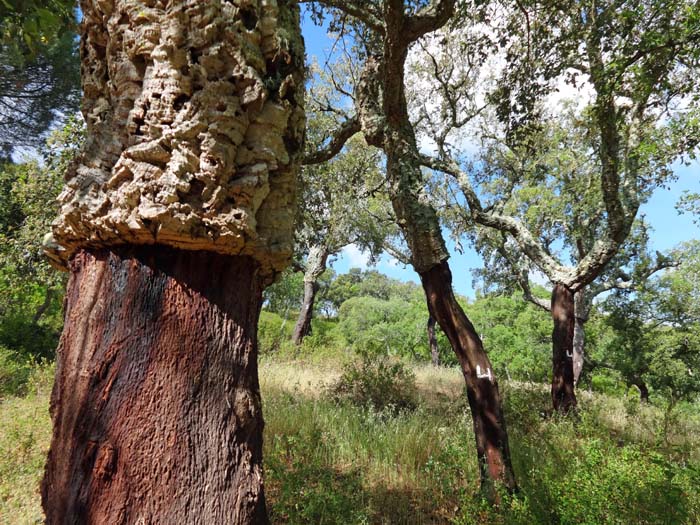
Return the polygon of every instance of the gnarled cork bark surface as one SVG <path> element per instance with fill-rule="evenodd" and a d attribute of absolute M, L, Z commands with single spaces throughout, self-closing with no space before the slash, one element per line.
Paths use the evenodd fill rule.
<path fill-rule="evenodd" d="M 285 267 L 291 254 L 296 175 L 304 128 L 303 95 L 303 48 L 297 3 L 285 0 L 82 0 L 81 46 L 84 110 L 89 135 L 84 153 L 68 177 L 65 190 L 60 196 L 61 212 L 53 227 L 53 239 L 47 251 L 56 265 L 64 265 L 79 248 L 112 246 L 122 244 L 161 244 L 184 249 L 253 256 L 261 266 L 261 273 L 272 274 Z"/>
<path fill-rule="evenodd" d="M 43 507 L 49 524 L 246 524 L 267 522 L 262 480 L 262 419 L 257 368 L 256 328 L 262 299 L 262 287 L 257 264 L 250 258 L 157 247 L 139 247 L 94 251 L 80 250 L 72 260 L 64 330 L 58 350 L 56 380 L 51 400 L 53 437 L 42 488 Z"/>

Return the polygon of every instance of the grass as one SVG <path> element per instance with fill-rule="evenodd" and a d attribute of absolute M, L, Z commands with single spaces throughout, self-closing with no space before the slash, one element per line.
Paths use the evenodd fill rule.
<path fill-rule="evenodd" d="M 40 504 L 39 485 L 51 436 L 51 426 L 48 410 L 48 402 L 53 372 L 53 367 L 39 367 L 34 371 L 27 394 L 22 397 L 10 397 L 0 400 L 0 524 L 26 524 L 43 523 L 43 515 Z"/>
<path fill-rule="evenodd" d="M 394 415 L 331 400 L 326 387 L 340 376 L 341 366 L 330 360 L 295 361 L 264 358 L 259 367 L 264 402 L 266 490 L 273 524 L 424 524 L 441 523 L 466 524 L 490 523 L 517 524 L 700 524 L 700 417 L 697 407 L 681 407 L 669 437 L 663 435 L 663 407 L 642 406 L 635 400 L 580 393 L 581 409 L 577 418 L 541 418 L 539 412 L 550 404 L 545 386 L 511 383 L 502 385 L 514 464 L 522 492 L 515 498 L 505 500 L 498 509 L 489 508 L 478 499 L 478 476 L 470 418 L 459 370 L 414 364 L 420 400 L 417 409 Z M 5 399 L 0 406 L 0 523 L 32 524 L 41 520 L 38 490 L 50 434 L 47 410 L 51 371 L 43 369 L 36 373 L 26 396 Z"/>

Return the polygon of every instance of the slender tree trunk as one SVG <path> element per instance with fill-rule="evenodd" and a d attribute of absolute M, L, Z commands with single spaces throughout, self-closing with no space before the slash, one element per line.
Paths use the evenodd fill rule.
<path fill-rule="evenodd" d="M 639 377 L 635 377 L 630 383 L 635 386 L 639 389 L 640 397 L 640 402 L 645 403 L 649 403 L 649 391 L 647 386 L 645 382 Z"/>
<path fill-rule="evenodd" d="M 318 291 L 318 283 L 315 281 L 304 281 L 304 297 L 300 312 L 293 333 L 293 341 L 295 345 L 300 346 L 306 336 L 311 334 L 311 322 L 312 320 L 315 297 Z"/>
<path fill-rule="evenodd" d="M 41 318 L 46 312 L 49 308 L 54 295 L 54 291 L 52 287 L 48 287 L 45 293 L 45 297 L 43 302 L 37 309 L 35 313 L 32 318 L 32 323 L 37 324 Z"/>
<path fill-rule="evenodd" d="M 146 247 L 78 251 L 71 263 L 71 275 L 66 295 L 65 327 L 58 350 L 56 380 L 51 398 L 53 436 L 42 487 L 42 501 L 48 524 L 228 523 L 233 524 L 267 523 L 262 477 L 262 437 L 263 423 L 258 382 L 256 328 L 262 300 L 262 286 L 257 263 L 251 258 L 152 246 Z"/>
<path fill-rule="evenodd" d="M 467 387 L 468 399 L 472 415 L 483 492 L 492 501 L 498 499 L 494 489 L 495 482 L 500 482 L 509 492 L 517 489 L 511 462 L 507 433 L 497 381 L 493 373 L 493 369 L 478 334 L 454 296 L 452 289 L 452 276 L 446 261 L 420 274 L 431 314 L 436 319 L 447 336 L 459 360 Z"/>
<path fill-rule="evenodd" d="M 575 318 L 574 297 L 573 292 L 562 284 L 556 284 L 552 292 L 551 309 L 554 326 L 552 337 L 552 355 L 553 371 L 551 393 L 554 410 L 565 413 L 576 407 L 577 402 L 574 390 L 573 347 L 574 341 Z"/>
<path fill-rule="evenodd" d="M 440 361 L 439 352 L 435 330 L 435 326 L 436 322 L 435 318 L 429 314 L 427 325 L 427 329 L 429 346 L 431 354 L 431 361 L 434 366 L 440 366 Z"/>
<path fill-rule="evenodd" d="M 318 279 L 325 270 L 328 256 L 328 250 L 322 246 L 312 247 L 307 258 L 307 266 L 304 277 L 304 297 L 298 319 L 293 332 L 293 341 L 295 345 L 299 346 L 305 337 L 311 333 L 311 324 L 315 299 L 317 293 L 319 288 L 318 283 Z"/>
<path fill-rule="evenodd" d="M 384 19 L 383 52 L 381 57 L 368 57 L 356 90 L 357 111 L 364 135 L 369 144 L 382 148 L 386 156 L 386 172 L 389 193 L 397 223 L 401 228 L 411 253 L 411 264 L 421 277 L 429 310 L 447 336 L 460 363 L 465 380 L 471 410 L 481 477 L 482 493 L 491 501 L 498 501 L 498 485 L 511 492 L 517 489 L 509 452 L 508 439 L 497 382 L 490 363 L 478 335 L 454 296 L 447 252 L 437 213 L 426 198 L 420 156 L 413 127 L 408 114 L 404 82 L 404 66 L 411 40 L 418 37 L 406 33 L 405 6 L 403 2 L 387 2 L 383 13 Z M 450 1 L 444 12 L 448 17 L 454 6 Z"/>

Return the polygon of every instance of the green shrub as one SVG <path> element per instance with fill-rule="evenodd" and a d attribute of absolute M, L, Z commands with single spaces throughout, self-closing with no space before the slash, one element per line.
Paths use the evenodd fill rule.
<path fill-rule="evenodd" d="M 384 358 L 371 358 L 366 356 L 359 362 L 350 363 L 343 368 L 343 372 L 340 378 L 330 386 L 329 393 L 336 402 L 348 401 L 353 404 L 373 409 L 380 412 L 385 411 L 396 413 L 408 410 L 414 410 L 417 406 L 418 398 L 416 380 L 414 373 L 402 363 Z"/>
<path fill-rule="evenodd" d="M 295 317 L 290 314 L 286 320 L 275 313 L 263 310 L 261 312 L 258 327 L 258 346 L 260 354 L 273 353 L 279 351 L 282 346 L 291 339 Z"/>
<path fill-rule="evenodd" d="M 10 350 L 4 346 L 0 346 L 0 397 L 11 396 L 15 396 L 23 394 L 32 371 L 32 361 L 22 357 L 17 353 Z"/>

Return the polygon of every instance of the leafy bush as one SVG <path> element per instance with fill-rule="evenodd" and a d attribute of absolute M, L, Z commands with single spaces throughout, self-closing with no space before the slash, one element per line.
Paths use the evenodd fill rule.
<path fill-rule="evenodd" d="M 19 395 L 23 394 L 32 371 L 32 364 L 30 360 L 24 359 L 15 352 L 10 350 L 4 346 L 0 345 L 0 397 Z"/>
<path fill-rule="evenodd" d="M 276 352 L 287 342 L 290 341 L 294 325 L 291 316 L 286 320 L 274 313 L 263 310 L 261 312 L 258 327 L 258 346 L 260 354 L 264 354 Z"/>
<path fill-rule="evenodd" d="M 389 411 L 395 413 L 408 410 L 413 410 L 417 407 L 418 399 L 416 380 L 414 373 L 401 362 L 392 362 L 385 358 L 370 358 L 366 356 L 360 362 L 351 363 L 345 366 L 341 376 L 329 389 L 329 393 L 336 402 L 348 401 L 353 404 L 381 411 Z"/>

